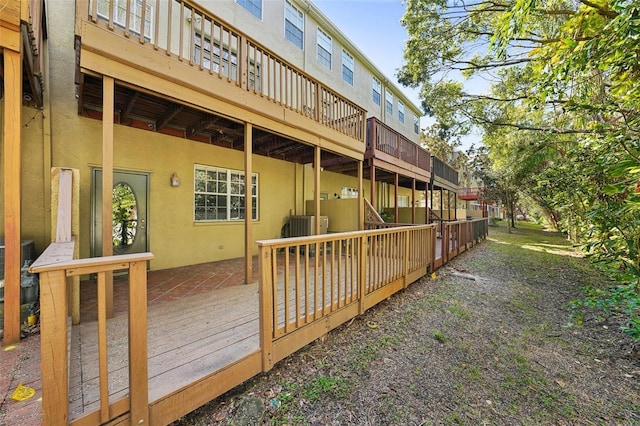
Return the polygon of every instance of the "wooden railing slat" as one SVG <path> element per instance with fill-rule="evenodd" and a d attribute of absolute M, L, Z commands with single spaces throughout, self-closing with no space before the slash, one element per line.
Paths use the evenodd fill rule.
<path fill-rule="evenodd" d="M 106 276 L 105 272 L 99 272 L 97 276 L 98 327 L 98 341 L 99 363 L 99 378 L 100 418 L 102 423 L 106 423 L 109 419 L 109 395 L 108 378 L 107 345 L 107 329 L 106 290 Z"/>

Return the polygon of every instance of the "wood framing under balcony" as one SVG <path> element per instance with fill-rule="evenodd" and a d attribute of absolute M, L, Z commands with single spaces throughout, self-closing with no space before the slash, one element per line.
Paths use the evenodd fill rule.
<path fill-rule="evenodd" d="M 372 177 L 372 168 L 375 168 L 375 181 L 394 185 L 397 175 L 399 187 L 411 188 L 415 179 L 416 190 L 425 190 L 431 177 L 430 153 L 380 121 L 374 117 L 367 119 L 367 147 L 364 157 L 363 177 L 369 181 Z M 357 163 L 344 158 L 323 153 L 322 162 L 322 167 L 326 170 L 349 175 L 357 176 Z"/>
<path fill-rule="evenodd" d="M 182 136 L 195 139 L 203 138 L 210 143 L 236 145 L 241 139 L 242 123 L 249 122 L 272 135 L 265 139 L 265 150 L 275 155 L 297 149 L 294 142 L 302 142 L 355 159 L 361 158 L 365 150 L 365 110 L 341 96 L 196 4 L 185 0 L 166 2 L 141 0 L 141 9 L 135 14 L 119 13 L 115 0 L 90 1 L 78 0 L 76 29 L 81 113 L 91 114 L 100 110 L 98 81 L 102 75 L 113 77 L 120 92 L 116 94 L 117 116 L 121 124 L 136 125 L 136 120 L 150 129 L 163 132 L 176 131 Z M 305 155 L 299 152 L 292 155 Z"/>

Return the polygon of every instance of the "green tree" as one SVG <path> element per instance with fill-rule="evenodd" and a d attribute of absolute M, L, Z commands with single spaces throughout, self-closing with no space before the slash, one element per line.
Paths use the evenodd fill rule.
<path fill-rule="evenodd" d="M 455 140 L 475 127 L 482 131 L 489 169 L 485 167 L 483 180 L 499 193 L 513 214 L 515 196 L 524 194 L 536 201 L 551 223 L 585 245 L 587 252 L 609 270 L 619 283 L 589 290 L 588 297 L 574 306 L 600 308 L 606 312 L 627 315 L 625 331 L 640 340 L 638 281 L 640 276 L 640 199 L 640 17 L 640 4 L 629 0 L 583 0 L 575 1 L 539 0 L 475 1 L 409 0 L 403 21 L 409 35 L 405 51 L 405 64 L 399 74 L 400 83 L 421 88 L 422 104 L 426 112 L 436 119 L 432 133 Z M 461 78 L 489 81 L 487 93 L 472 93 L 460 82 Z"/>

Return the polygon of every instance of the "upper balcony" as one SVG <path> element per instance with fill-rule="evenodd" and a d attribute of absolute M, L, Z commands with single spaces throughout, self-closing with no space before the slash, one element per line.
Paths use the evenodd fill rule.
<path fill-rule="evenodd" d="M 362 158 L 365 148 L 365 110 L 283 59 L 276 54 L 220 19 L 215 14 L 194 2 L 183 0 L 160 1 L 154 0 L 77 0 L 76 36 L 80 70 L 89 76 L 102 74 L 112 76 L 126 87 L 139 89 L 139 94 L 125 93 L 129 100 L 156 94 L 176 102 L 163 116 L 143 109 L 138 102 L 136 114 L 141 117 L 189 132 L 207 132 L 210 122 L 217 121 L 209 137 L 220 139 L 217 135 L 238 133 L 237 121 L 246 121 L 265 129 L 277 129 L 279 134 L 322 146 L 353 158 Z M 99 98 L 92 105 L 90 96 L 86 96 L 81 107 L 100 112 Z M 224 129 L 221 118 L 237 120 Z M 216 2 L 208 2 L 208 8 L 216 8 Z M 124 108 L 131 104 L 124 99 Z M 198 108 L 184 108 L 193 104 Z"/>
<path fill-rule="evenodd" d="M 460 188 L 460 190 L 458 193 L 458 199 L 467 201 L 478 200 L 479 197 L 482 190 L 482 188 L 475 187 L 471 188 L 472 187 L 468 187 L 466 188 Z"/>
<path fill-rule="evenodd" d="M 440 188 L 452 191 L 458 191 L 459 180 L 458 173 L 455 169 L 448 165 L 443 161 L 432 155 L 433 165 L 433 182 L 434 186 Z"/>
<path fill-rule="evenodd" d="M 365 154 L 365 159 L 369 160 L 370 164 L 387 171 L 400 174 L 400 178 L 414 178 L 421 182 L 427 183 L 431 177 L 430 153 L 420 146 L 397 132 L 374 117 L 367 119 L 367 148 Z"/>

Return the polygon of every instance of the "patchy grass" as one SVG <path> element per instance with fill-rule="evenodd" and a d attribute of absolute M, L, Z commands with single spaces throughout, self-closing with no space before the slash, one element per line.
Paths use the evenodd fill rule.
<path fill-rule="evenodd" d="M 357 425 L 400 424 L 413 425 L 608 424 L 625 425 L 640 424 L 640 361 L 633 343 L 612 324 L 585 321 L 584 327 L 568 327 L 569 301 L 579 296 L 581 287 L 606 279 L 560 234 L 545 231 L 538 225 L 522 222 L 509 235 L 505 222 L 490 228 L 490 239 L 466 252 L 438 271 L 436 280 L 423 279 L 349 323 L 331 332 L 326 342 L 317 342 L 282 361 L 271 371 L 251 381 L 240 391 L 226 395 L 193 418 L 188 417 L 177 424 L 233 424 L 233 402 L 249 394 L 262 398 L 268 408 L 264 423 L 296 425 Z M 462 278 L 455 271 L 476 279 Z"/>

